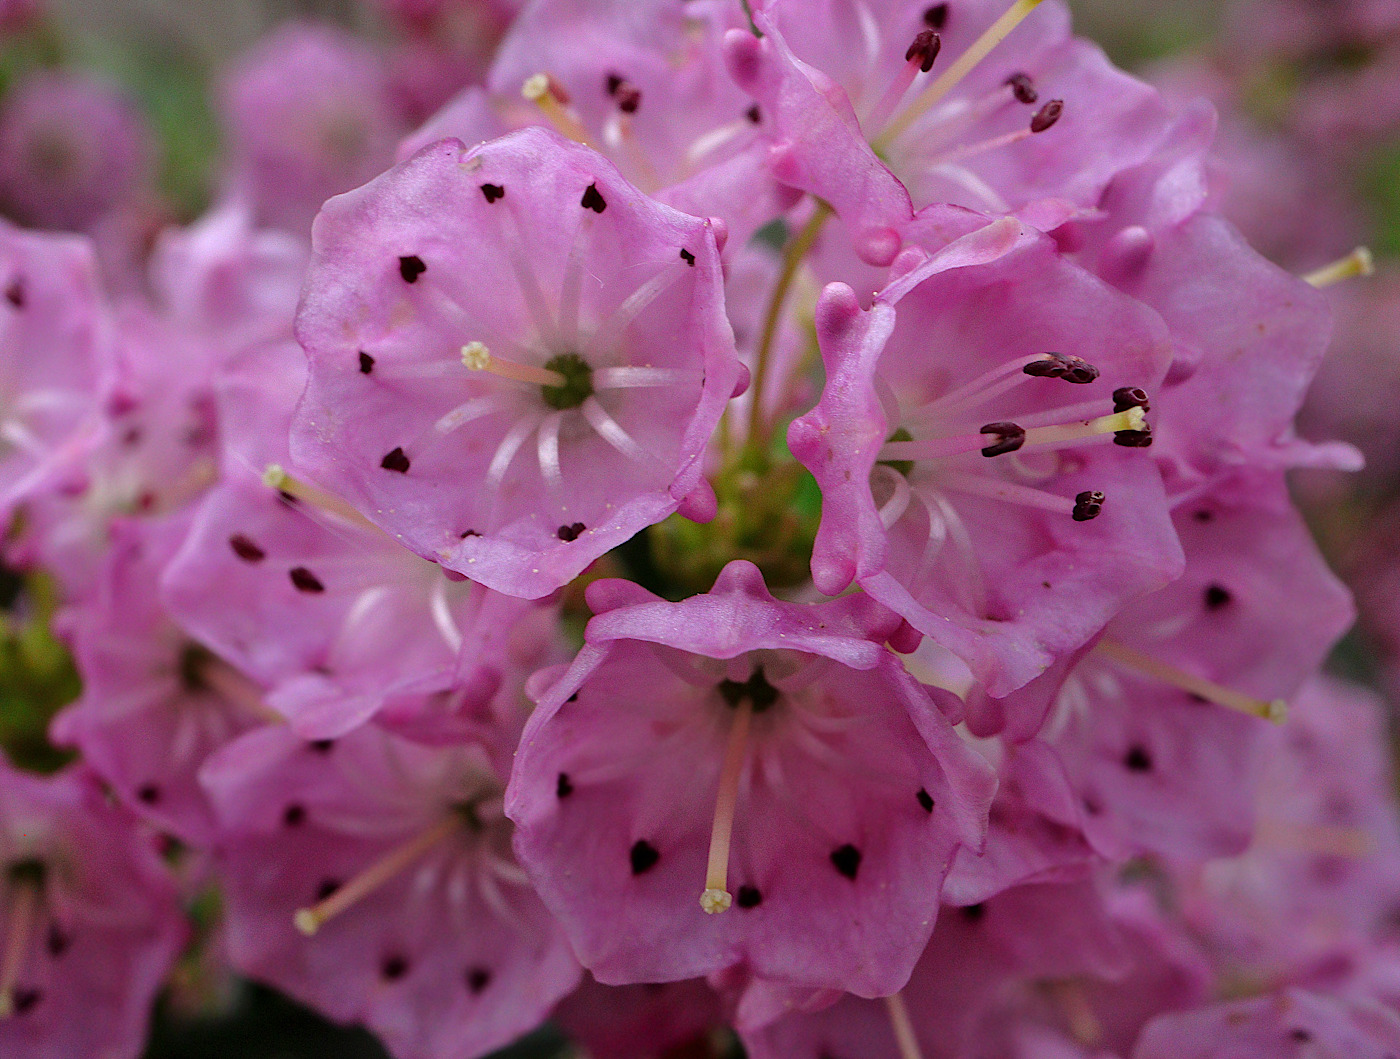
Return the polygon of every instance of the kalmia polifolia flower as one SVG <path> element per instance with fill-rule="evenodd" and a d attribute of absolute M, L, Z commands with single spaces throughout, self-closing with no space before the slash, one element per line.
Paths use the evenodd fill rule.
<path fill-rule="evenodd" d="M 131 814 L 110 802 L 93 775 L 79 767 L 45 779 L 17 770 L 0 757 L 0 1051 L 9 1059 L 49 1059 L 72 1056 L 136 1059 L 143 1049 L 151 1007 L 187 935 L 175 885 L 156 852 L 153 841 Z"/>
<path fill-rule="evenodd" d="M 586 975 L 582 984 L 556 1007 L 550 1017 L 577 1045 L 581 1045 L 593 1059 L 665 1059 L 679 1049 L 696 1042 L 725 1023 L 720 996 L 702 980 L 622 986 L 605 986 Z"/>
<path fill-rule="evenodd" d="M 427 738 L 462 737 L 493 716 L 498 692 L 516 705 L 502 704 L 505 715 L 522 724 L 523 684 L 532 668 L 558 659 L 551 607 L 502 596 L 411 553 L 343 501 L 286 471 L 288 426 L 307 373 L 303 355 L 284 343 L 273 343 L 244 355 L 219 381 L 220 418 L 226 423 L 223 479 L 200 503 L 184 543 L 163 574 L 163 594 L 180 626 L 265 689 L 265 701 L 307 739 L 334 738 L 372 717 Z"/>
<path fill-rule="evenodd" d="M 547 670 L 535 679 L 546 689 L 522 736 L 505 808 L 517 825 L 516 850 L 543 898 L 563 924 L 582 962 L 604 983 L 676 980 L 742 966 L 761 976 L 802 986 L 883 995 L 901 987 L 933 926 L 941 879 L 958 847 L 980 845 L 994 781 L 989 767 L 955 735 L 948 720 L 882 643 L 899 628 L 899 619 L 861 595 L 811 606 L 774 601 L 755 566 L 738 560 L 726 568 L 710 593 L 668 603 L 626 581 L 597 582 L 588 591 L 594 613 L 581 654 L 562 676 Z"/>
<path fill-rule="evenodd" d="M 48 71 L 33 74 L 8 90 L 0 117 L 0 206 L 13 220 L 34 227 L 87 231 L 112 212 L 129 205 L 150 183 L 153 151 L 151 130 L 132 100 L 113 86 L 76 72 Z"/>
<path fill-rule="evenodd" d="M 1270 737 L 1265 719 L 1283 723 L 1288 700 L 1318 666 L 1354 617 L 1349 594 L 1324 565 L 1277 474 L 1259 471 L 1223 479 L 1213 491 L 1182 501 L 1173 518 L 1187 556 L 1186 572 L 1178 581 L 1140 600 L 1108 626 L 1103 637 L 1073 670 L 1058 698 L 1055 717 L 1043 735 L 1063 764 L 1078 803 L 1069 823 L 1079 827 L 1103 855 L 1116 859 L 1146 852 L 1200 860 L 1239 853 L 1251 838 L 1259 745 Z"/>
<path fill-rule="evenodd" d="M 816 588 L 831 595 L 855 582 L 923 633 L 961 657 L 990 695 L 1003 696 L 1029 682 L 1094 636 L 1122 606 L 1180 574 L 1181 559 L 1156 468 L 1143 449 L 1152 442 L 1148 395 L 1162 379 L 1170 347 L 1158 317 L 1060 257 L 1052 241 L 1008 217 L 975 229 L 929 258 L 911 247 L 901 262 L 910 265 L 863 311 L 849 286 L 829 284 L 817 306 L 817 330 L 828 377 L 820 404 L 789 429 L 788 444 L 821 485 L 824 508 L 811 563 Z M 957 224 L 977 223 L 974 214 L 954 214 Z"/>
<path fill-rule="evenodd" d="M 198 770 L 213 751 L 268 716 L 255 686 L 174 625 L 158 597 L 158 579 L 163 566 L 178 548 L 188 525 L 188 515 L 183 513 L 160 519 L 119 521 L 112 529 L 112 541 L 93 591 L 63 617 L 83 680 L 83 696 L 55 718 L 50 735 L 57 744 L 80 748 L 86 763 L 110 785 L 121 801 L 146 819 L 192 845 L 205 846 L 213 839 L 214 822 L 208 801 L 197 781 Z"/>
<path fill-rule="evenodd" d="M 8 521 L 16 503 L 45 484 L 52 472 L 65 465 L 99 427 L 97 392 L 100 380 L 111 370 L 111 331 L 90 244 L 76 237 L 23 232 L 8 225 L 0 225 L 0 390 L 0 520 Z"/>
<path fill-rule="evenodd" d="M 399 1059 L 446 1059 L 484 1055 L 531 1029 L 578 983 L 579 971 L 566 939 L 511 857 L 510 824 L 501 813 L 502 780 L 487 749 L 475 743 L 429 749 L 367 725 L 337 741 L 306 743 L 285 727 L 260 728 L 228 747 L 207 765 L 202 777 L 219 811 L 222 826 L 220 864 L 226 887 L 230 956 L 242 973 L 267 982 L 337 1021 L 366 1024 Z"/>
<path fill-rule="evenodd" d="M 323 201 L 371 178 L 391 162 L 394 143 L 401 133 L 390 102 L 385 71 L 379 56 L 366 43 L 330 26 L 294 23 L 275 31 L 240 58 L 223 86 L 223 110 L 230 143 L 230 192 L 247 199 L 260 223 L 304 234 Z"/>
<path fill-rule="evenodd" d="M 311 362 L 310 382 L 292 431 L 296 463 L 418 554 L 504 593 L 537 599 L 568 582 L 600 555 L 676 511 L 701 519 L 714 514 L 714 493 L 701 473 L 704 448 L 742 374 L 725 318 L 715 227 L 644 198 L 601 155 L 534 127 L 469 150 L 449 139 L 424 150 L 364 188 L 332 201 L 316 223 L 314 257 L 296 330 Z"/>
<path fill-rule="evenodd" d="M 1015 211 L 1047 230 L 1092 207 L 1113 173 L 1144 158 L 1164 129 L 1166 110 L 1154 90 L 1115 69 L 1095 46 L 1071 37 L 1065 8 L 1036 0 L 971 0 L 950 4 L 887 0 L 863 6 L 817 0 L 771 0 L 753 13 L 760 39 L 745 31 L 730 31 L 725 52 L 731 72 L 770 118 L 771 167 L 777 179 L 828 201 L 851 231 L 857 255 L 871 264 L 888 264 L 900 247 L 902 230 L 916 210 L 936 201 L 1001 213 Z"/>

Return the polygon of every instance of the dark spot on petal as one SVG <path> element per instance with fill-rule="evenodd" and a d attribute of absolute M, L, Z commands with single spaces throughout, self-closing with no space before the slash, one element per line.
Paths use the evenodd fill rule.
<path fill-rule="evenodd" d="M 557 536 L 561 541 L 568 542 L 574 541 L 586 530 L 586 526 L 580 522 L 576 522 L 570 525 L 561 525 L 557 530 Z"/>
<path fill-rule="evenodd" d="M 1196 521 L 1204 524 L 1212 521 L 1214 517 L 1214 513 L 1210 510 L 1206 509 L 1199 509 L 1192 514 Z"/>
<path fill-rule="evenodd" d="M 945 2 L 933 5 L 925 9 L 922 16 L 925 24 L 934 29 L 941 29 L 946 25 L 949 9 L 949 4 Z"/>
<path fill-rule="evenodd" d="M 1204 589 L 1204 602 L 1207 609 L 1213 611 L 1223 608 L 1232 601 L 1232 594 L 1225 588 L 1217 583 L 1211 583 Z"/>
<path fill-rule="evenodd" d="M 735 902 L 740 909 L 751 909 L 761 904 L 762 900 L 761 892 L 755 887 L 748 885 L 743 885 L 738 890 Z"/>
<path fill-rule="evenodd" d="M 307 747 L 312 751 L 321 754 L 328 754 L 333 748 L 336 742 L 332 739 L 321 739 L 311 741 L 307 743 Z"/>
<path fill-rule="evenodd" d="M 596 182 L 585 190 L 581 200 L 581 206 L 600 214 L 606 209 L 607 203 L 597 188 Z"/>
<path fill-rule="evenodd" d="M 381 459 L 381 468 L 403 474 L 407 473 L 411 466 L 410 461 L 401 447 L 395 447 Z"/>
<path fill-rule="evenodd" d="M 851 844 L 847 843 L 833 851 L 830 855 L 831 862 L 840 874 L 851 880 L 856 880 L 862 857 L 860 851 Z"/>
<path fill-rule="evenodd" d="M 152 783 L 141 785 L 135 792 L 138 800 L 147 805 L 154 805 L 160 801 L 162 793 L 159 786 Z"/>
<path fill-rule="evenodd" d="M 358 357 L 359 369 L 360 373 L 368 375 L 372 372 L 376 359 L 364 351 L 358 351 Z"/>
<path fill-rule="evenodd" d="M 489 183 L 485 183 L 480 186 L 483 195 L 488 204 L 493 203 L 505 195 L 505 190 L 503 186 Z"/>
<path fill-rule="evenodd" d="M 325 900 L 341 888 L 342 883 L 338 880 L 329 878 L 323 880 L 319 883 L 315 892 L 315 899 L 318 903 Z"/>
<path fill-rule="evenodd" d="M 758 104 L 752 104 L 745 112 L 745 116 L 748 121 L 753 124 L 759 124 L 761 120 L 761 112 Z"/>
<path fill-rule="evenodd" d="M 262 561 L 266 556 L 266 552 L 247 536 L 243 534 L 234 534 L 229 539 L 229 545 L 237 557 L 245 562 L 254 563 Z"/>
<path fill-rule="evenodd" d="M 679 253 L 680 258 L 685 261 L 688 266 L 694 266 L 695 262 L 695 255 L 682 247 Z"/>
<path fill-rule="evenodd" d="M 1051 100 L 1037 111 L 1030 124 L 1030 132 L 1035 133 L 1040 133 L 1049 129 L 1058 121 L 1062 114 L 1064 105 L 1062 100 Z"/>
<path fill-rule="evenodd" d="M 623 81 L 613 95 L 620 112 L 627 114 L 633 114 L 638 110 L 642 98 L 642 94 L 639 88 L 629 82 Z"/>
<path fill-rule="evenodd" d="M 27 301 L 23 281 L 16 277 L 7 287 L 5 293 L 6 300 L 16 309 L 22 309 Z"/>
<path fill-rule="evenodd" d="M 465 982 L 470 992 L 474 995 L 480 994 L 490 983 L 492 979 L 492 973 L 484 967 L 476 966 L 468 969 L 465 973 Z"/>
<path fill-rule="evenodd" d="M 33 1009 L 40 1001 L 43 995 L 41 989 L 15 988 L 12 993 L 13 1009 L 14 1013 L 21 1016 Z"/>
<path fill-rule="evenodd" d="M 395 954 L 383 959 L 380 966 L 381 977 L 387 981 L 394 981 L 403 977 L 408 971 L 409 967 L 408 962 L 403 956 Z"/>
<path fill-rule="evenodd" d="M 1146 772 L 1152 769 L 1152 758 L 1142 746 L 1134 744 L 1127 751 L 1124 758 L 1124 765 L 1128 770 L 1136 772 Z"/>
<path fill-rule="evenodd" d="M 63 955 L 71 946 L 71 937 L 56 923 L 51 923 L 48 928 L 45 941 L 46 949 L 52 958 L 57 958 Z"/>
<path fill-rule="evenodd" d="M 294 567 L 289 572 L 289 577 L 294 587 L 299 591 L 313 594 L 325 592 L 325 588 L 322 582 L 310 571 L 304 567 Z"/>
<path fill-rule="evenodd" d="M 925 788 L 920 788 L 916 796 L 919 806 L 927 813 L 932 813 L 935 805 L 934 800 Z"/>
<path fill-rule="evenodd" d="M 1038 99 L 1038 94 L 1030 77 L 1022 72 L 1017 72 L 1008 77 L 1005 83 L 1012 89 L 1013 95 L 1018 102 L 1029 105 L 1035 103 Z"/>
<path fill-rule="evenodd" d="M 283 822 L 286 827 L 297 827 L 304 823 L 306 816 L 306 810 L 302 805 L 294 803 L 288 805 L 285 809 L 283 815 Z"/>
<path fill-rule="evenodd" d="M 569 696 L 566 702 L 576 702 L 579 696 L 578 691 Z"/>
<path fill-rule="evenodd" d="M 559 799 L 565 798 L 572 794 L 574 790 L 573 785 L 567 773 L 559 772 L 556 784 L 556 794 Z"/>
<path fill-rule="evenodd" d="M 1289 1032 L 1289 1036 L 1292 1041 L 1299 1043 L 1309 1043 L 1313 1038 L 1311 1032 L 1301 1026 L 1293 1029 Z"/>
<path fill-rule="evenodd" d="M 976 923 L 981 921 L 985 916 L 986 910 L 984 904 L 979 903 L 960 908 L 960 912 L 964 919 L 971 923 Z"/>
<path fill-rule="evenodd" d="M 420 257 L 413 255 L 399 257 L 399 268 L 401 276 L 405 282 L 412 284 L 426 271 L 426 266 Z"/>
<path fill-rule="evenodd" d="M 651 869 L 659 862 L 660 856 L 658 851 L 646 840 L 638 840 L 631 848 L 629 853 L 631 869 L 634 875 L 640 875 Z"/>
<path fill-rule="evenodd" d="M 608 72 L 605 78 L 605 85 L 607 93 L 610 96 L 616 93 L 625 80 L 622 76 L 614 72 Z"/>

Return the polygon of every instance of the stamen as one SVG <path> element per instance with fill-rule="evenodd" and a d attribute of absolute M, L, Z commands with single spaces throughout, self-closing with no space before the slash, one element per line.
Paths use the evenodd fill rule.
<path fill-rule="evenodd" d="M 906 53 L 905 62 L 898 70 L 890 84 L 871 110 L 862 124 L 872 134 L 877 133 L 890 118 L 918 74 L 930 70 L 941 48 L 941 37 L 931 29 L 925 29 L 918 33 Z"/>
<path fill-rule="evenodd" d="M 537 106 L 551 124 L 564 136 L 589 147 L 594 147 L 585 128 L 573 110 L 567 106 L 568 96 L 564 89 L 546 73 L 539 73 L 528 78 L 522 86 L 522 96 Z"/>
<path fill-rule="evenodd" d="M 1077 502 L 1038 489 L 984 475 L 953 473 L 939 473 L 938 484 L 948 490 L 976 495 L 1060 514 L 1073 514 L 1077 509 Z"/>
<path fill-rule="evenodd" d="M 390 851 L 350 881 L 341 886 L 315 905 L 299 909 L 294 915 L 294 923 L 298 931 L 309 937 L 315 935 L 326 922 L 350 908 L 391 880 L 431 849 L 466 824 L 464 815 L 454 812 L 423 832 Z"/>
<path fill-rule="evenodd" d="M 0 1020 L 9 1019 L 15 1012 L 15 988 L 36 921 L 40 898 L 40 884 L 34 880 L 24 877 L 11 879 L 7 929 L 3 957 L 0 961 Z"/>
<path fill-rule="evenodd" d="M 916 121 L 946 96 L 957 84 L 1037 7 L 1042 0 L 1016 0 L 1013 4 L 937 79 L 882 132 L 873 145 L 878 152 L 885 150 Z"/>
<path fill-rule="evenodd" d="M 1056 99 L 1048 102 L 1035 113 L 1028 130 L 1032 134 L 1039 134 L 1051 128 L 1059 119 L 1063 112 L 1063 101 Z"/>
<path fill-rule="evenodd" d="M 896 993 L 884 998 L 891 1025 L 898 1047 L 900 1059 L 923 1059 L 909 1015 L 901 993 Z"/>
<path fill-rule="evenodd" d="M 498 488 L 502 483 L 511 463 L 521 447 L 542 419 L 543 415 L 526 417 L 515 424 L 501 440 L 488 468 L 487 475 L 488 484 L 494 489 Z"/>
<path fill-rule="evenodd" d="M 540 428 L 537 440 L 537 454 L 542 476 L 547 484 L 553 489 L 559 489 L 563 485 L 559 451 L 559 437 L 564 415 L 564 411 L 557 411 L 546 417 Z"/>
<path fill-rule="evenodd" d="M 739 781 L 747 749 L 747 741 L 753 709 L 752 698 L 746 695 L 736 706 L 719 780 L 707 866 L 706 887 L 700 897 L 701 908 L 708 914 L 720 914 L 731 906 L 732 896 L 727 889 L 727 877 L 733 821 L 738 795 Z"/>
<path fill-rule="evenodd" d="M 702 381 L 703 376 L 699 370 L 676 369 L 636 366 L 597 368 L 592 376 L 595 390 L 673 386 Z"/>
<path fill-rule="evenodd" d="M 524 364 L 495 356 L 480 341 L 472 341 L 461 347 L 461 359 L 464 366 L 473 371 L 485 371 L 504 378 L 544 387 L 562 387 L 568 381 L 562 374 L 539 366 Z"/>
<path fill-rule="evenodd" d="M 232 667 L 211 655 L 202 656 L 203 664 L 199 666 L 196 676 L 199 682 L 227 701 L 241 707 L 252 716 L 271 721 L 280 721 L 284 719 L 265 704 L 261 693 L 251 681 Z"/>
<path fill-rule="evenodd" d="M 630 112 L 625 111 L 611 115 L 605 122 L 603 129 L 604 140 L 609 146 L 623 149 L 634 170 L 633 183 L 644 191 L 653 192 L 663 184 L 650 158 L 635 133 L 634 122 Z"/>
<path fill-rule="evenodd" d="M 595 396 L 590 396 L 580 406 L 585 418 L 590 425 L 608 444 L 627 457 L 640 462 L 648 461 L 648 454 L 616 421 L 611 418 Z"/>
<path fill-rule="evenodd" d="M 1038 101 L 1038 93 L 1031 78 L 1023 72 L 1017 72 L 1008 77 L 1005 83 L 1011 90 L 1014 97 L 1018 102 L 1028 105 L 1033 104 Z"/>
<path fill-rule="evenodd" d="M 1374 262 L 1372 253 L 1369 248 L 1362 246 L 1356 248 L 1344 257 L 1303 276 L 1304 281 L 1317 288 L 1327 287 L 1347 279 L 1359 277 L 1370 277 L 1374 272 Z"/>
<path fill-rule="evenodd" d="M 1065 1018 L 1070 1034 L 1078 1044 L 1086 1048 L 1096 1047 L 1103 1040 L 1103 1029 L 1102 1024 L 1090 1003 L 1081 982 L 1069 980 L 1059 980 L 1047 983 L 1046 988 Z"/>
<path fill-rule="evenodd" d="M 1168 684 L 1220 706 L 1240 711 L 1279 724 L 1283 723 L 1287 715 L 1287 703 L 1281 699 L 1267 701 L 1254 698 L 1205 678 L 1178 668 L 1121 643 L 1105 639 L 1096 644 L 1094 652 L 1125 668 L 1133 670 Z"/>
<path fill-rule="evenodd" d="M 269 464 L 261 477 L 264 485 L 294 499 L 351 524 L 379 532 L 379 528 L 358 511 L 341 498 L 290 475 L 278 464 Z"/>

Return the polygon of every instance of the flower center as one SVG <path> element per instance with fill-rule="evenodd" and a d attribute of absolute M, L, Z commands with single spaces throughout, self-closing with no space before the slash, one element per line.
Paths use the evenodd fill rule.
<path fill-rule="evenodd" d="M 554 356 L 545 363 L 545 370 L 553 372 L 564 380 L 558 385 L 542 385 L 543 399 L 548 406 L 557 410 L 564 410 L 578 407 L 594 393 L 593 369 L 578 353 L 568 352 Z"/>

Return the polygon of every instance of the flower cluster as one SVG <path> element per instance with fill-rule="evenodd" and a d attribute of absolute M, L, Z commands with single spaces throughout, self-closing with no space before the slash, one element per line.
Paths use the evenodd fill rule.
<path fill-rule="evenodd" d="M 397 1059 L 482 1057 L 550 1019 L 593 1056 L 713 1055 L 736 1037 L 754 1059 L 1073 1059 L 1400 1054 L 1400 834 L 1376 698 L 1318 672 L 1353 612 L 1288 496 L 1290 468 L 1356 469 L 1356 449 L 1299 437 L 1293 423 L 1329 341 L 1325 295 L 1257 254 L 1220 212 L 1209 104 L 1174 104 L 1073 35 L 1061 0 L 533 0 L 527 3 L 384 2 L 402 38 L 391 53 L 312 25 L 286 27 L 235 64 L 223 88 L 230 161 L 216 206 L 193 224 L 150 232 L 148 135 L 107 89 L 49 73 L 10 94 L 0 126 L 0 196 L 28 230 L 0 223 L 0 517 L 13 623 L 52 624 L 82 683 L 46 733 L 77 760 L 45 779 L 17 736 L 0 762 L 0 1054 L 17 1059 L 133 1058 L 161 983 L 230 967 L 340 1022 L 366 1025 Z"/>

